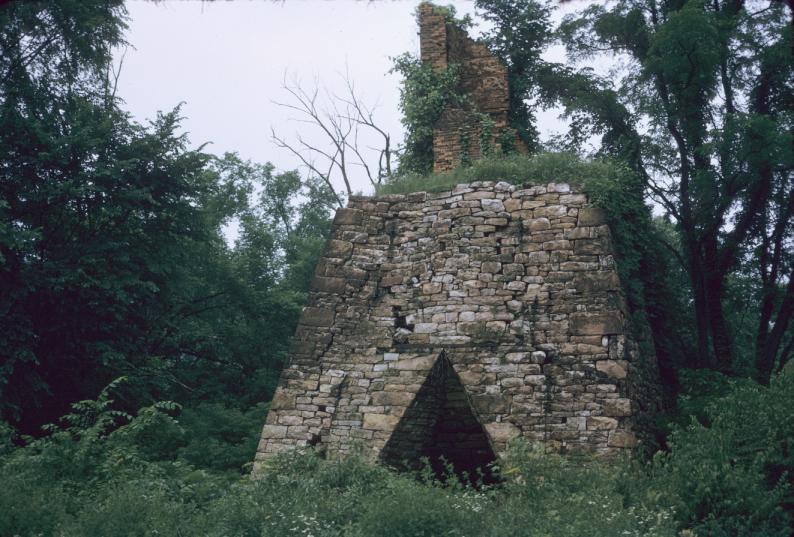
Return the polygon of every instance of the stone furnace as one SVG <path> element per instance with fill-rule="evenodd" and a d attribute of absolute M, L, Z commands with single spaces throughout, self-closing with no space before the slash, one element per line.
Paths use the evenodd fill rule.
<path fill-rule="evenodd" d="M 634 420 L 644 365 L 628 328 L 627 315 L 604 214 L 566 184 L 523 187 L 485 182 L 459 186 L 448 192 L 350 198 L 349 207 L 337 211 L 328 245 L 317 267 L 311 292 L 292 343 L 291 356 L 271 405 L 256 456 L 258 463 L 281 450 L 314 445 L 331 454 L 348 452 L 359 443 L 369 455 L 395 465 L 415 464 L 421 456 L 444 456 L 461 468 L 481 465 L 503 452 L 509 439 L 521 437 L 559 451 L 611 454 L 635 446 Z"/>

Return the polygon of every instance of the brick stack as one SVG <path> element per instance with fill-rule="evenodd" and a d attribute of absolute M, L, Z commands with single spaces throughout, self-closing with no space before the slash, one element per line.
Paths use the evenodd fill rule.
<path fill-rule="evenodd" d="M 422 60 L 437 70 L 442 70 L 453 64 L 460 68 L 460 80 L 458 92 L 469 96 L 472 109 L 452 108 L 445 110 L 433 129 L 434 172 L 452 170 L 460 164 L 463 154 L 467 150 L 470 161 L 482 157 L 482 142 L 487 142 L 493 149 L 500 150 L 500 141 L 506 129 L 513 138 L 516 148 L 521 152 L 526 152 L 525 146 L 508 124 L 508 93 L 507 70 L 500 60 L 491 54 L 485 45 L 471 39 L 464 30 L 446 22 L 443 15 L 435 11 L 431 4 L 420 4 L 420 51 Z M 494 127 L 489 140 L 482 140 L 481 114 L 486 114 L 493 123 Z"/>

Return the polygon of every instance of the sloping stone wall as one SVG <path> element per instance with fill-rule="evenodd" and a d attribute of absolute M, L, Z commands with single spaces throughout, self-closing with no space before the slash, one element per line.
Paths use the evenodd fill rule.
<path fill-rule="evenodd" d="M 309 298 L 293 340 L 290 363 L 284 371 L 264 427 L 256 458 L 257 463 L 282 450 L 314 444 L 330 453 L 345 453 L 360 443 L 372 457 L 378 457 L 396 429 L 413 426 L 400 421 L 412 415 L 428 416 L 428 410 L 409 409 L 443 355 L 460 381 L 471 413 L 482 427 L 494 453 L 502 454 L 509 439 L 520 436 L 557 451 L 613 454 L 636 445 L 633 426 L 641 397 L 637 387 L 647 384 L 652 357 L 641 357 L 627 325 L 627 315 L 613 256 L 609 229 L 600 210 L 588 207 L 586 196 L 561 183 L 522 188 L 503 183 L 472 183 L 447 192 L 351 198 L 348 207 L 337 212 L 328 245 L 318 265 Z"/>

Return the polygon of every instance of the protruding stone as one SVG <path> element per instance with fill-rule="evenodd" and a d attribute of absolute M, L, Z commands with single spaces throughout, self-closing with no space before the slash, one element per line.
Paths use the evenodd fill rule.
<path fill-rule="evenodd" d="M 484 427 L 492 442 L 505 443 L 521 435 L 521 430 L 511 423 L 506 422 L 487 423 Z"/>
<path fill-rule="evenodd" d="M 629 431 L 621 430 L 616 430 L 609 433 L 608 446 L 619 448 L 633 448 L 637 446 L 638 442 L 635 434 Z"/>
<path fill-rule="evenodd" d="M 622 379 L 626 378 L 628 371 L 628 362 L 622 360 L 618 361 L 614 360 L 600 360 L 596 362 L 596 369 L 604 373 L 611 378 Z"/>
<path fill-rule="evenodd" d="M 607 223 L 606 212 L 600 208 L 591 207 L 589 208 L 584 208 L 579 210 L 578 217 L 578 226 L 599 226 Z"/>
<path fill-rule="evenodd" d="M 343 208 L 337 210 L 334 220 L 334 225 L 360 225 L 363 220 L 363 213 L 361 210 L 348 208 Z"/>
<path fill-rule="evenodd" d="M 399 416 L 383 414 L 368 413 L 364 414 L 362 428 L 379 431 L 392 431 L 399 421 Z"/>
<path fill-rule="evenodd" d="M 621 316 L 616 313 L 588 314 L 583 313 L 578 313 L 570 315 L 570 329 L 572 334 L 577 335 L 600 335 L 622 333 L 623 329 L 623 322 Z"/>
<path fill-rule="evenodd" d="M 326 308 L 310 307 L 308 306 L 303 309 L 303 314 L 301 318 L 301 323 L 308 326 L 327 327 L 332 325 L 335 317 L 334 311 Z"/>

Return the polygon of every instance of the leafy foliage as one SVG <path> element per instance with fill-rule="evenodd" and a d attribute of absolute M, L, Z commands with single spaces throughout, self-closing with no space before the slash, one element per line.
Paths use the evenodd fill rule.
<path fill-rule="evenodd" d="M 790 242 L 792 199 L 791 89 L 794 77 L 790 15 L 780 2 L 762 8 L 759 3 L 686 1 L 661 3 L 627 0 L 592 7 L 566 19 L 559 30 L 572 59 L 588 61 L 604 52 L 625 58 L 624 68 L 613 72 L 623 90 L 586 69 L 575 72 L 569 67 L 549 67 L 547 91 L 549 101 L 559 100 L 572 116 L 575 136 L 604 133 L 603 149 L 626 160 L 642 180 L 645 188 L 675 224 L 679 237 L 677 255 L 688 276 L 696 330 L 696 350 L 691 364 L 741 373 L 754 369 L 758 379 L 764 383 L 775 368 L 780 369 L 792 353 L 785 342 L 794 308 L 794 286 L 789 286 L 792 254 Z M 759 296 L 747 299 L 745 307 L 756 312 L 753 363 L 736 363 L 735 352 L 745 341 L 733 339 L 735 328 L 728 306 L 732 276 L 741 266 L 750 267 L 762 283 Z"/>
<path fill-rule="evenodd" d="M 125 13 L 121 2 L 65 0 L 57 3 L 17 2 L 0 6 L 0 407 L 0 535 L 537 535 L 770 535 L 791 535 L 794 509 L 794 385 L 791 366 L 785 367 L 792 279 L 783 285 L 791 266 L 790 33 L 777 3 L 756 13 L 731 10 L 732 3 L 673 2 L 660 5 L 624 0 L 609 9 L 597 5 L 562 28 L 570 48 L 586 55 L 605 45 L 632 56 L 626 93 L 585 71 L 542 63 L 538 51 L 548 43 L 547 9 L 532 1 L 480 0 L 477 5 L 495 25 L 488 38 L 511 69 L 511 122 L 525 124 L 530 142 L 533 101 L 563 103 L 573 121 L 568 153 L 540 153 L 533 157 L 491 156 L 453 173 L 425 176 L 432 164 L 432 124 L 446 105 L 466 99 L 455 93 L 455 68 L 436 74 L 404 55 L 395 68 L 406 76 L 402 103 L 408 134 L 401 172 L 381 193 L 445 189 L 474 180 L 580 184 L 610 219 L 621 278 L 635 323 L 652 327 L 657 356 L 669 387 L 680 381 L 681 395 L 657 454 L 648 460 L 602 462 L 561 458 L 515 443 L 497 470 L 501 483 L 475 489 L 453 480 L 415 479 L 352 457 L 326 461 L 310 451 L 273 460 L 260 480 L 241 478 L 251 460 L 264 414 L 326 236 L 335 196 L 323 184 L 228 154 L 218 159 L 191 148 L 179 129 L 179 109 L 140 126 L 119 108 L 107 69 L 112 47 L 121 44 Z M 687 354 L 701 334 L 693 311 L 692 248 L 686 223 L 679 217 L 651 219 L 644 191 L 681 156 L 692 169 L 689 199 L 680 190 L 660 191 L 693 201 L 694 242 L 730 253 L 723 276 L 726 325 L 754 343 L 737 352 L 733 372 L 752 372 L 769 385 L 682 366 L 709 360 Z M 602 134 L 602 148 L 597 159 L 576 157 L 582 138 Z M 666 133 L 672 120 L 690 150 L 674 149 Z M 225 228 L 237 229 L 235 245 L 226 244 Z M 648 118 L 648 133 L 639 134 L 637 117 Z"/>
<path fill-rule="evenodd" d="M 791 368 L 786 368 L 767 388 L 750 381 L 728 381 L 703 377 L 702 373 L 691 374 L 692 380 L 712 387 L 721 383 L 723 395 L 714 397 L 701 406 L 700 419 L 673 431 L 670 440 L 670 453 L 658 453 L 652 465 L 653 469 L 651 484 L 673 507 L 680 525 L 693 528 L 698 535 L 791 535 L 791 508 L 794 504 L 794 460 L 790 444 L 794 436 L 794 418 L 789 410 L 794 402 L 794 385 Z M 702 386 L 690 386 L 691 391 L 702 399 Z"/>
<path fill-rule="evenodd" d="M 447 107 L 461 105 L 466 97 L 458 92 L 459 70 L 455 65 L 450 65 L 447 69 L 436 71 L 430 66 L 422 63 L 421 60 L 406 53 L 394 59 L 393 72 L 398 72 L 404 77 L 400 92 L 400 109 L 403 115 L 402 122 L 405 129 L 404 147 L 400 157 L 398 175 L 409 174 L 426 174 L 431 172 L 433 167 L 433 126 Z"/>
<path fill-rule="evenodd" d="M 545 152 L 529 157 L 515 154 L 511 155 L 498 155 L 473 161 L 469 166 L 445 172 L 430 174 L 407 174 L 394 177 L 385 185 L 378 190 L 378 194 L 390 194 L 425 191 L 438 192 L 451 189 L 457 185 L 478 181 L 502 181 L 517 185 L 528 184 L 545 184 L 551 182 L 568 182 L 574 185 L 581 186 L 591 178 L 607 180 L 615 174 L 615 167 L 606 161 L 595 159 L 582 159 L 571 153 L 561 153 Z"/>
<path fill-rule="evenodd" d="M 486 44 L 507 66 L 508 80 L 508 119 L 510 126 L 514 128 L 527 147 L 530 153 L 534 153 L 540 149 L 539 134 L 537 130 L 535 112 L 539 95 L 540 74 L 544 64 L 541 58 L 542 52 L 550 43 L 553 37 L 550 20 L 550 9 L 548 5 L 532 0 L 476 0 L 475 5 L 481 17 L 492 24 L 491 28 L 483 37 Z"/>
<path fill-rule="evenodd" d="M 50 435 L 6 452 L 0 459 L 0 477 L 6 485 L 0 492 L 0 510 L 9 515 L 0 518 L 0 533 L 7 535 L 57 534 L 62 535 L 136 535 L 155 531 L 162 535 L 219 535 L 305 534 L 334 536 L 527 535 L 532 536 L 631 535 L 646 536 L 705 535 L 788 535 L 791 528 L 790 506 L 794 500 L 791 448 L 794 421 L 789 410 L 794 400 L 790 369 L 774 379 L 768 388 L 749 381 L 719 380 L 694 372 L 685 376 L 684 393 L 701 393 L 703 385 L 723 385 L 702 407 L 701 421 L 674 426 L 669 450 L 648 462 L 614 461 L 610 463 L 547 454 L 518 442 L 511 444 L 497 471 L 501 483 L 476 490 L 453 479 L 435 481 L 430 470 L 422 481 L 351 456 L 327 461 L 311 453 L 287 455 L 269 462 L 260 480 L 236 480 L 222 470 L 200 470 L 171 449 L 157 450 L 151 446 L 166 446 L 181 435 L 195 418 L 173 416 L 175 405 L 159 404 L 129 416 L 114 411 L 111 392 L 119 388 L 111 385 L 97 400 L 78 403 L 60 426 L 50 428 Z M 223 414 L 219 407 L 201 412 Z"/>

